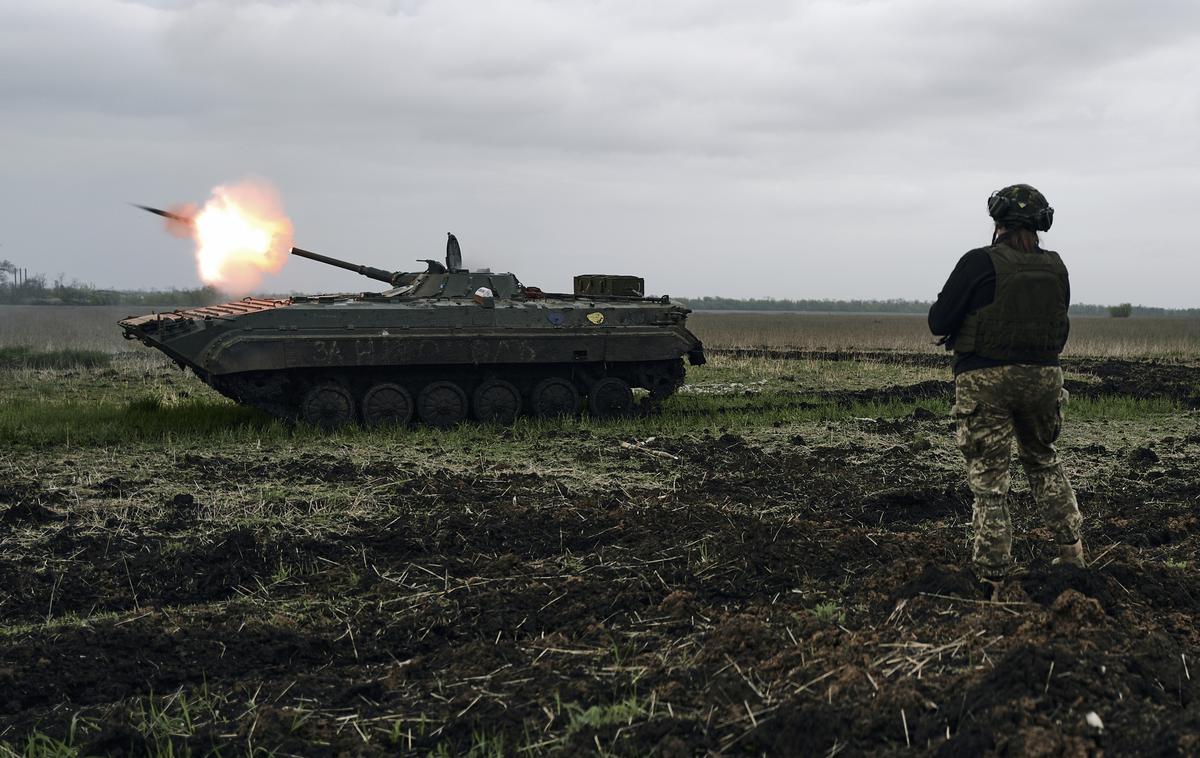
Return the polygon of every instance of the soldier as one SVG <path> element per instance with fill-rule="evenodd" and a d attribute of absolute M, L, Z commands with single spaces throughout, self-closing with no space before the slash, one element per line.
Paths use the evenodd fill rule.
<path fill-rule="evenodd" d="M 1067 269 L 1056 252 L 1041 249 L 1037 232 L 1050 229 L 1054 212 L 1038 189 L 1019 183 L 999 190 L 988 198 L 988 211 L 995 224 L 992 245 L 967 252 L 959 261 L 929 312 L 929 328 L 954 355 L 956 443 L 965 457 L 969 485 L 974 495 L 972 560 L 979 578 L 993 584 L 1004 577 L 1011 563 L 1011 522 L 1007 498 L 1010 481 L 1011 444 L 1014 437 L 1034 498 L 1058 545 L 1055 562 L 1084 567 L 1080 511 L 1053 443 L 1062 429 L 1062 406 L 1067 400 L 1059 358 L 1068 336 L 1069 279 Z"/>

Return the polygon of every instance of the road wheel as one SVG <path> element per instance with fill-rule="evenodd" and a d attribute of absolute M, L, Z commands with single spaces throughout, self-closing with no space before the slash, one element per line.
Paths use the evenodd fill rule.
<path fill-rule="evenodd" d="M 531 395 L 531 403 L 534 414 L 540 418 L 550 418 L 573 415 L 578 412 L 580 397 L 578 391 L 572 383 L 564 379 L 556 377 L 550 377 L 536 385 Z"/>
<path fill-rule="evenodd" d="M 497 379 L 483 381 L 476 389 L 473 395 L 473 406 L 475 418 L 481 421 L 503 425 L 512 425 L 521 411 L 521 396 L 516 387 L 509 382 Z"/>
<path fill-rule="evenodd" d="M 373 386 L 365 393 L 362 403 L 362 414 L 364 422 L 369 426 L 390 425 L 405 425 L 411 420 L 414 410 L 414 403 L 410 392 L 402 386 L 392 383 L 381 383 Z"/>
<path fill-rule="evenodd" d="M 306 394 L 301 405 L 301 416 L 305 422 L 324 429 L 334 429 L 352 423 L 355 417 L 355 402 L 350 392 L 342 385 L 332 382 L 325 382 L 312 387 Z"/>
<path fill-rule="evenodd" d="M 600 418 L 611 418 L 627 416 L 632 412 L 634 401 L 632 390 L 629 384 L 621 378 L 607 377 L 597 381 L 591 388 L 588 398 L 589 415 Z"/>
<path fill-rule="evenodd" d="M 464 421 L 468 412 L 468 399 L 465 392 L 455 383 L 448 381 L 435 381 L 425 386 L 418 395 L 416 407 L 417 414 L 424 423 L 436 428 L 448 428 Z"/>

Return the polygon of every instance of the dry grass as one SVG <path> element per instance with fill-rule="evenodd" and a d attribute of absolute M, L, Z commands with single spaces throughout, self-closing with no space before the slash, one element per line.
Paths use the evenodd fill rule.
<path fill-rule="evenodd" d="M 929 333 L 924 316 L 871 314 L 859 315 L 780 313 L 693 313 L 688 324 L 709 348 L 745 347 L 788 348 L 804 350 L 883 350 L 937 354 L 943 353 Z M 1067 355 L 1127 358 L 1173 358 L 1194 359 L 1200 356 L 1200 320 L 1159 318 L 1114 319 L 1077 317 L 1072 320 L 1072 335 L 1065 351 Z"/>
<path fill-rule="evenodd" d="M 102 350 L 113 352 L 140 349 L 139 342 L 124 340 L 117 323 L 120 319 L 135 314 L 173 310 L 170 305 L 159 308 L 140 306 L 66 306 L 0 305 L 0 347 L 23 346 L 45 351 L 84 349 Z"/>

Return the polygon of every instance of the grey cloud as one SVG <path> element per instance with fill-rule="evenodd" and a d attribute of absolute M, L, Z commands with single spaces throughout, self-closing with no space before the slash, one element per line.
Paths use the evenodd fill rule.
<path fill-rule="evenodd" d="M 2 237 L 6 255 L 33 248 L 48 265 L 111 285 L 190 283 L 190 269 L 160 252 L 179 248 L 119 209 L 118 200 L 201 200 L 211 185 L 255 173 L 277 181 L 304 244 L 381 265 L 427 252 L 453 226 L 471 255 L 557 287 L 599 258 L 619 270 L 638 270 L 674 293 L 838 297 L 931 297 L 957 255 L 987 236 L 982 197 L 1012 180 L 1040 184 L 1061 212 L 1049 239 L 1074 264 L 1082 299 L 1186 304 L 1193 295 L 1182 285 L 1141 284 L 1124 274 L 1128 251 L 1149 238 L 1177 283 L 1197 278 L 1174 199 L 1196 191 L 1200 97 L 1189 75 L 1200 63 L 1200 5 L 1184 0 L 1140 4 L 1111 0 L 983 4 L 933 0 L 902 2 L 533 2 L 216 2 L 203 0 L 73 3 L 49 1 L 0 8 L 0 138 L 6 146 Z M 358 285 L 291 265 L 275 283 L 282 289 Z M 56 226 L 37 198 L 50 194 L 80 223 Z M 730 271 L 746 250 L 756 250 L 770 276 Z M 1111 226 L 1117 209 L 1157 225 L 1155 232 Z M 97 229 L 120 259 L 115 265 L 79 251 L 96 249 Z"/>

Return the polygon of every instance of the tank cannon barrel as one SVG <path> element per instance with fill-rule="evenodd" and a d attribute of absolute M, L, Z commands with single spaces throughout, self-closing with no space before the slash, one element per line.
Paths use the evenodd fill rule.
<path fill-rule="evenodd" d="M 292 247 L 291 254 L 293 255 L 358 273 L 369 278 L 392 284 L 398 272 L 392 272 L 369 266 L 348 262 L 296 247 Z"/>

